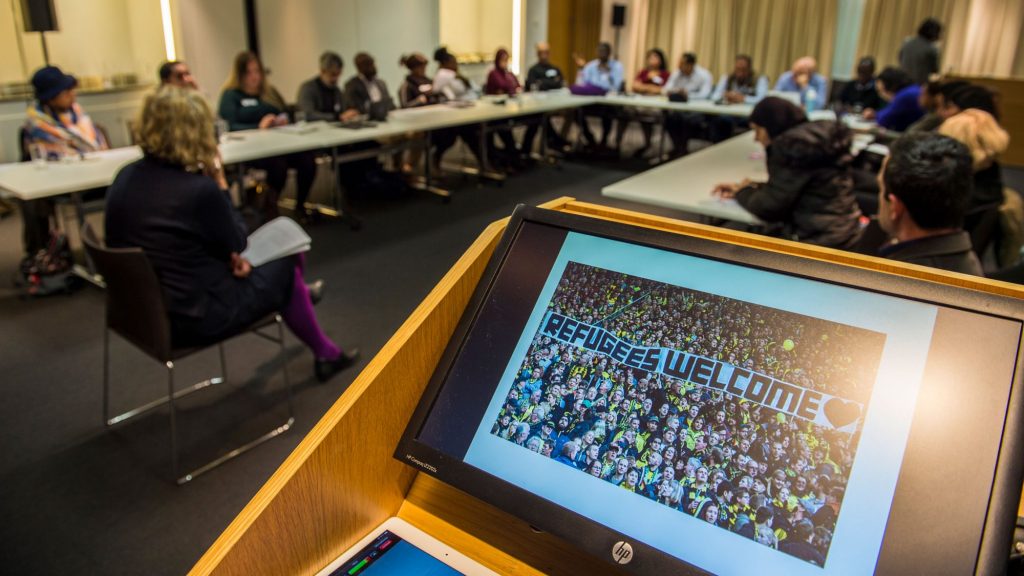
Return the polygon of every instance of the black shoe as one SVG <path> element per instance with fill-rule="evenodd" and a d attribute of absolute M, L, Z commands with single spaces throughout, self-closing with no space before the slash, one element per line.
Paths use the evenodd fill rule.
<path fill-rule="evenodd" d="M 322 383 L 327 381 L 339 372 L 351 366 L 358 360 L 360 353 L 358 348 L 354 348 L 347 352 L 343 352 L 338 358 L 333 360 L 321 359 L 315 359 L 314 369 L 317 380 Z"/>
<path fill-rule="evenodd" d="M 315 306 L 322 300 L 324 288 L 324 282 L 321 278 L 311 283 L 306 284 L 307 290 L 308 290 L 311 302 Z"/>

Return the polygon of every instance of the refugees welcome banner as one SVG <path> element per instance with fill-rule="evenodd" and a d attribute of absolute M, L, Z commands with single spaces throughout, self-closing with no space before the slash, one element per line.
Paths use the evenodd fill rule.
<path fill-rule="evenodd" d="M 576 320 L 564 315 L 549 311 L 542 320 L 541 333 L 563 342 L 602 354 L 627 366 L 689 382 L 699 386 L 719 391 L 822 426 L 842 431 L 853 432 L 865 408 L 860 403 L 792 384 L 718 360 L 667 348 L 634 346 L 618 338 L 603 328 Z"/>

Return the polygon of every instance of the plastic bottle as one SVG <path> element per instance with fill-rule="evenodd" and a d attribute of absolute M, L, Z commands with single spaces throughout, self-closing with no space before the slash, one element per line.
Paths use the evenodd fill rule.
<path fill-rule="evenodd" d="M 813 87 L 809 87 L 805 94 L 804 104 L 806 112 L 810 113 L 816 110 L 818 105 L 817 101 L 818 97 L 817 91 Z"/>

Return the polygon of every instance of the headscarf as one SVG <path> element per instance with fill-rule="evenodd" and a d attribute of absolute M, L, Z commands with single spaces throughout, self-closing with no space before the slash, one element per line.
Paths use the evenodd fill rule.
<path fill-rule="evenodd" d="M 750 122 L 767 129 L 769 136 L 773 139 L 790 129 L 808 121 L 807 117 L 801 108 L 785 99 L 774 97 L 766 97 L 755 106 L 749 118 Z"/>

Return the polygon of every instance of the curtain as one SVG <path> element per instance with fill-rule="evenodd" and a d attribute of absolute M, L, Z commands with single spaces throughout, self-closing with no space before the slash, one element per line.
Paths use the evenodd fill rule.
<path fill-rule="evenodd" d="M 838 13 L 838 0 L 647 0 L 647 24 L 637 41 L 643 48 L 637 51 L 636 66 L 642 66 L 643 53 L 647 48 L 658 47 L 668 50 L 674 63 L 683 51 L 697 52 L 699 63 L 710 70 L 716 77 L 731 71 L 737 54 L 749 54 L 758 73 L 767 75 L 773 80 L 789 68 L 798 57 L 809 55 L 817 58 L 819 72 L 826 76 L 830 75 Z"/>
<path fill-rule="evenodd" d="M 889 66 L 898 66 L 898 52 L 906 39 L 915 35 L 921 22 L 928 17 L 936 18 L 945 25 L 942 38 L 940 70 L 957 69 L 963 51 L 970 0 L 901 0 L 897 2 L 890 0 L 866 0 L 858 44 L 858 58 L 871 55 L 876 59 L 879 69 Z"/>
<path fill-rule="evenodd" d="M 1014 65 L 1021 47 L 1020 36 L 1024 22 L 1024 3 L 1020 0 L 973 0 L 971 4 L 963 52 L 956 70 L 959 74 L 968 75 L 1010 76 L 1014 74 Z"/>

